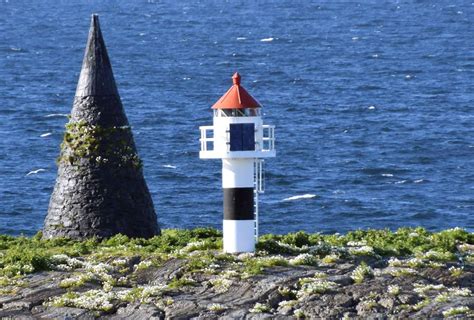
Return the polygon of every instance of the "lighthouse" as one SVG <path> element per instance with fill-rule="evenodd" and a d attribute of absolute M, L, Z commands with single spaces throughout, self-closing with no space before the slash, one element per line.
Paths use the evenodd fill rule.
<path fill-rule="evenodd" d="M 255 243 L 258 236 L 258 194 L 264 192 L 263 169 L 263 158 L 276 157 L 275 147 L 274 126 L 262 124 L 262 106 L 241 85 L 241 77 L 237 72 L 232 77 L 233 85 L 212 107 L 213 113 L 213 126 L 200 126 L 201 136 L 200 141 L 201 145 L 200 154 L 200 159 L 222 159 L 222 167 L 223 209 L 224 213 L 223 224 L 223 242 L 224 252 L 233 253 L 255 251 Z"/>

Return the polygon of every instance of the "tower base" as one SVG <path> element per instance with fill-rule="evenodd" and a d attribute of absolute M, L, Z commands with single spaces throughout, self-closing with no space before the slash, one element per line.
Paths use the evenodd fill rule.
<path fill-rule="evenodd" d="M 224 252 L 228 253 L 255 252 L 255 224 L 254 220 L 223 220 L 223 248 Z"/>

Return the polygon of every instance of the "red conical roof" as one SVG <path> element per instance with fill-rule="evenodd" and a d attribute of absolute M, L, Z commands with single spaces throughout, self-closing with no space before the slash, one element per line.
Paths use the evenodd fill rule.
<path fill-rule="evenodd" d="M 232 77 L 233 81 L 233 85 L 212 107 L 212 109 L 234 109 L 255 108 L 262 107 L 240 84 L 241 76 L 236 72 Z"/>

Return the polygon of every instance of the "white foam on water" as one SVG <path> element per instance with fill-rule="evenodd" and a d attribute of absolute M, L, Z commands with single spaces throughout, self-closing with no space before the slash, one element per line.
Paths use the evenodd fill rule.
<path fill-rule="evenodd" d="M 417 179 L 419 180 L 414 180 L 414 183 L 419 183 L 424 182 L 424 179 Z"/>
<path fill-rule="evenodd" d="M 237 37 L 236 40 L 245 40 L 248 38 L 244 37 Z"/>
<path fill-rule="evenodd" d="M 53 114 L 49 114 L 44 117 L 48 117 L 46 118 L 54 117 L 66 117 L 70 116 L 67 114 L 55 113 Z"/>
<path fill-rule="evenodd" d="M 47 137 L 53 134 L 50 132 L 42 134 L 41 133 L 40 137 Z"/>
<path fill-rule="evenodd" d="M 407 180 L 403 180 L 399 181 L 397 181 L 393 184 L 403 184 L 407 182 Z"/>
<path fill-rule="evenodd" d="M 270 42 L 274 40 L 274 38 L 272 37 L 268 38 L 264 38 L 259 41 L 263 42 Z"/>
<path fill-rule="evenodd" d="M 34 174 L 38 174 L 38 173 L 46 171 L 45 169 L 39 168 L 41 169 L 33 170 L 31 171 L 26 174 L 26 176 L 29 176 Z"/>
<path fill-rule="evenodd" d="M 369 106 L 368 109 L 370 110 L 374 110 L 377 108 L 374 106 Z"/>
<path fill-rule="evenodd" d="M 289 197 L 282 200 L 283 201 L 290 201 L 304 199 L 310 199 L 316 197 L 316 195 L 314 194 L 305 194 L 303 195 L 298 195 Z"/>
<path fill-rule="evenodd" d="M 381 175 L 381 176 L 386 177 L 393 177 L 393 174 L 388 173 L 384 173 L 382 174 Z"/>
<path fill-rule="evenodd" d="M 161 167 L 175 169 L 178 167 L 168 164 L 166 164 Z"/>
<path fill-rule="evenodd" d="M 356 36 L 351 38 L 353 39 L 351 40 L 355 41 L 359 40 L 359 37 Z"/>

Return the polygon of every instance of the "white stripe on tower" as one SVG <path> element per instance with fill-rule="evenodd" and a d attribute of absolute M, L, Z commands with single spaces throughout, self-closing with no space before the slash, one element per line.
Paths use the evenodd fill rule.
<path fill-rule="evenodd" d="M 253 252 L 255 249 L 255 238 L 254 234 L 255 230 L 254 219 L 254 159 L 222 159 L 222 181 L 224 197 L 223 243 L 224 251 L 232 253 L 239 252 Z"/>

